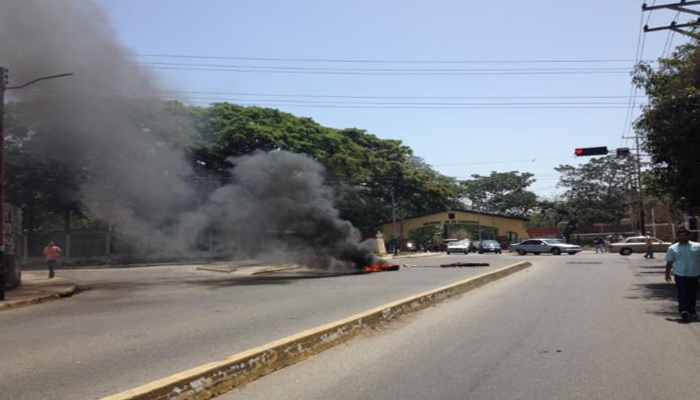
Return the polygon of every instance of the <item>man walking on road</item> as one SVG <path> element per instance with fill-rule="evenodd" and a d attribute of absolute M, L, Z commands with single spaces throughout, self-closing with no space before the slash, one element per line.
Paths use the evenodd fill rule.
<path fill-rule="evenodd" d="M 667 282 L 671 282 L 671 271 L 673 273 L 677 289 L 678 303 L 678 309 L 683 322 L 688 322 L 692 319 L 698 319 L 696 308 L 697 293 L 700 280 L 700 243 L 689 241 L 690 232 L 684 228 L 680 228 L 677 232 L 678 242 L 669 247 L 666 254 L 666 261 L 665 278 Z"/>
<path fill-rule="evenodd" d="M 653 244 L 651 234 L 650 232 L 647 232 L 645 237 L 645 241 L 646 251 L 644 258 L 650 259 L 654 259 L 653 252 Z"/>
<path fill-rule="evenodd" d="M 49 278 L 53 278 L 55 274 L 54 271 L 58 259 L 61 253 L 61 248 L 52 241 L 50 241 L 47 246 L 43 248 L 43 253 L 45 257 L 49 271 Z"/>

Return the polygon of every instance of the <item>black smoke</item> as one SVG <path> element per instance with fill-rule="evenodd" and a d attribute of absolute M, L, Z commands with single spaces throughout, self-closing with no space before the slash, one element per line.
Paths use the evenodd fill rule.
<path fill-rule="evenodd" d="M 241 257 L 266 257 L 316 268 L 339 269 L 370 264 L 373 258 L 371 245 L 360 243 L 360 234 L 349 222 L 341 220 L 332 202 L 332 194 L 323 182 L 323 168 L 307 156 L 280 151 L 256 154 L 234 160 L 233 183 L 217 190 L 203 202 L 193 183 L 198 180 L 183 150 L 196 134 L 185 119 L 173 117 L 159 125 L 168 127 L 166 134 L 145 127 L 138 115 L 145 107 L 155 114 L 160 112 L 162 86 L 154 74 L 140 65 L 128 49 L 118 43 L 104 12 L 92 0 L 1 0 L 0 5 L 0 64 L 10 70 L 10 87 L 40 77 L 73 72 L 72 77 L 43 81 L 21 90 L 8 91 L 9 99 L 23 104 L 28 125 L 42 138 L 27 144 L 37 156 L 55 160 L 84 175 L 78 197 L 92 216 L 111 222 L 118 231 L 143 238 L 162 254 L 188 255 L 204 235 L 215 237 L 217 253 Z"/>

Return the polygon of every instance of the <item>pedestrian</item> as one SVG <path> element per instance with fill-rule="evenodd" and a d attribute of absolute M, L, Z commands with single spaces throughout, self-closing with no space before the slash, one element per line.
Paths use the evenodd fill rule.
<path fill-rule="evenodd" d="M 700 243 L 690 241 L 690 232 L 683 227 L 678 229 L 677 234 L 678 242 L 669 247 L 666 254 L 665 280 L 671 283 L 671 272 L 673 272 L 677 290 L 678 304 L 678 308 L 682 322 L 688 322 L 692 319 L 698 319 L 696 308 L 697 295 L 700 279 Z"/>
<path fill-rule="evenodd" d="M 597 236 L 593 239 L 593 242 L 596 254 L 597 253 L 603 253 L 604 251 L 603 247 L 603 243 L 602 239 Z"/>
<path fill-rule="evenodd" d="M 646 252 L 644 258 L 648 259 L 652 259 L 654 258 L 653 253 L 653 242 L 652 237 L 650 232 L 646 232 L 646 234 L 644 240 L 645 240 Z"/>
<path fill-rule="evenodd" d="M 44 247 L 43 251 L 49 271 L 49 278 L 53 278 L 55 275 L 54 269 L 55 269 L 58 259 L 61 253 L 61 248 L 52 241 L 48 241 L 50 242 Z"/>

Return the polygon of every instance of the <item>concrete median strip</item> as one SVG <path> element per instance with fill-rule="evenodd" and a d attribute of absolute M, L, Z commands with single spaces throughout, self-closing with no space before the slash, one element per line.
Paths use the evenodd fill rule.
<path fill-rule="evenodd" d="M 400 316 L 420 310 L 531 266 L 530 262 L 520 262 L 485 274 L 393 302 L 347 318 L 312 329 L 236 354 L 221 361 L 209 363 L 102 399 L 103 400 L 200 400 L 209 399 L 274 371 L 303 360 L 313 355 L 351 339 L 364 331 L 377 327 L 384 323 Z"/>

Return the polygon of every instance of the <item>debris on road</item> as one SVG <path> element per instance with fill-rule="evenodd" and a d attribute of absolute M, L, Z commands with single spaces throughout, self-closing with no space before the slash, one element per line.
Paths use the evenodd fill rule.
<path fill-rule="evenodd" d="M 446 264 L 440 265 L 441 268 L 454 267 L 473 267 L 490 266 L 490 264 L 488 263 L 475 263 L 455 262 L 457 263 Z"/>

